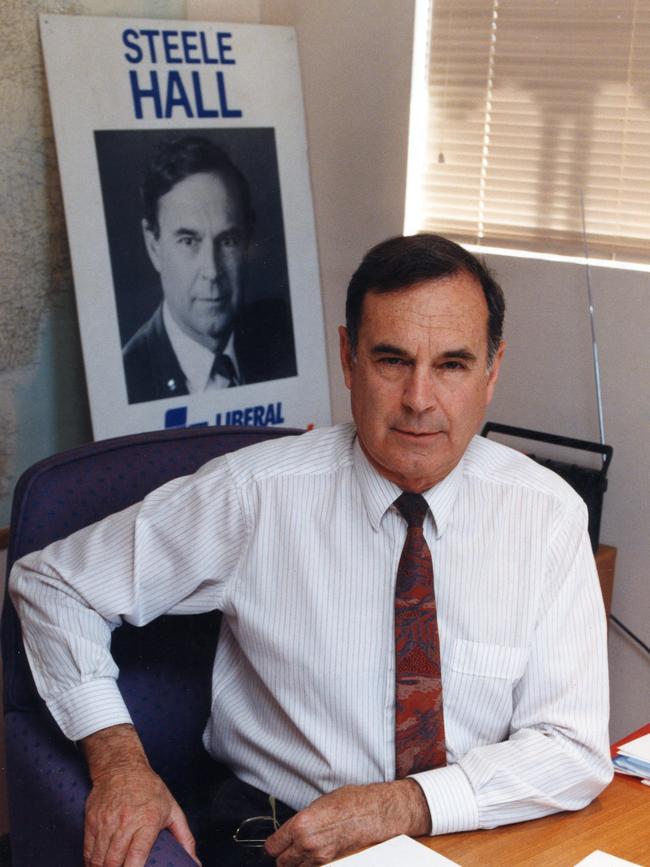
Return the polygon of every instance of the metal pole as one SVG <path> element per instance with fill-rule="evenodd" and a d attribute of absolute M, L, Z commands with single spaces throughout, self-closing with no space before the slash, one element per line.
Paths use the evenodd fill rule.
<path fill-rule="evenodd" d="M 583 193 L 581 192 L 580 196 L 584 250 L 586 269 L 586 279 L 592 341 L 592 350 L 596 392 L 600 437 L 601 444 L 605 446 L 605 437 L 603 408 L 598 350 L 596 339 L 594 316 L 594 309 L 590 274 L 589 255 L 587 239 Z"/>

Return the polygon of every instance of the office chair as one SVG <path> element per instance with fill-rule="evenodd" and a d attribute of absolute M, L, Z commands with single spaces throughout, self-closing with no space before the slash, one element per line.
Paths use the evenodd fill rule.
<path fill-rule="evenodd" d="M 24 473 L 14 492 L 6 575 L 15 560 L 142 499 L 147 493 L 174 477 L 191 473 L 213 457 L 271 438 L 299 432 L 290 429 L 205 427 L 138 434 L 92 443 L 42 460 Z M 203 749 L 201 735 L 210 711 L 212 666 L 218 637 L 220 613 L 162 617 L 142 629 L 126 624 L 113 632 L 112 651 L 120 670 L 118 683 L 152 765 L 185 810 L 191 825 L 200 812 L 199 806 L 214 775 L 214 766 Z M 24 651 L 20 625 L 13 605 L 5 590 L 1 637 L 4 674 L 4 711 L 12 867 L 81 867 L 84 807 L 90 784 L 82 752 L 62 735 L 37 693 Z M 147 862 L 147 867 L 191 867 L 194 863 L 168 831 L 160 833 Z"/>

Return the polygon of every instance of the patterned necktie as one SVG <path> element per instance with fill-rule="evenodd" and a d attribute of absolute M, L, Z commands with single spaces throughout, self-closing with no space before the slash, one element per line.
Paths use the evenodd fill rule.
<path fill-rule="evenodd" d="M 215 357 L 210 373 L 210 379 L 213 379 L 217 374 L 227 381 L 229 388 L 237 385 L 237 380 L 235 368 L 233 362 L 229 356 L 219 352 Z"/>
<path fill-rule="evenodd" d="M 408 524 L 407 536 L 398 566 L 395 599 L 396 693 L 396 778 L 400 779 L 410 774 L 445 765 L 446 760 L 442 694 L 440 652 L 431 554 L 423 534 L 422 525 L 429 506 L 420 494 L 403 493 L 394 503 Z"/>

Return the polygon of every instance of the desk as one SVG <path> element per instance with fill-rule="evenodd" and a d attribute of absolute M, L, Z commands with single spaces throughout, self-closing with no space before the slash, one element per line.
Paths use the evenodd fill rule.
<path fill-rule="evenodd" d="M 419 840 L 464 867 L 570 867 L 595 850 L 599 849 L 646 867 L 650 867 L 650 788 L 644 786 L 637 780 L 616 774 L 612 782 L 595 801 L 581 811 L 561 813 L 539 819 L 493 829 L 444 835 Z"/>

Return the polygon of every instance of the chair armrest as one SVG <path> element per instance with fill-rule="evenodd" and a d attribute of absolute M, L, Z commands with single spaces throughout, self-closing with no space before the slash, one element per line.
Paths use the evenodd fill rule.
<path fill-rule="evenodd" d="M 28 867 L 56 863 L 58 867 L 79 867 L 82 861 L 85 802 L 90 789 L 90 782 L 84 757 L 74 744 L 64 738 L 51 719 L 37 713 L 9 712 L 5 717 L 5 737 L 7 745 L 7 783 L 9 798 L 12 858 L 12 867 Z M 162 831 L 152 849 L 145 867 L 196 867 L 195 863 L 168 831 Z"/>
<path fill-rule="evenodd" d="M 145 867 L 160 867 L 161 864 L 165 867 L 197 867 L 196 863 L 175 839 L 169 831 L 163 830 L 159 835 L 146 862 Z"/>

